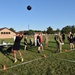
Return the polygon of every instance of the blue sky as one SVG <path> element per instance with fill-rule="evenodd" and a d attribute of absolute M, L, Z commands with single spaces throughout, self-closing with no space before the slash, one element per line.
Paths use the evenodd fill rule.
<path fill-rule="evenodd" d="M 28 30 L 28 26 L 29 24 L 29 29 L 38 30 L 47 30 L 47 29 L 50 25 L 55 31 L 57 28 L 61 29 L 67 25 L 75 25 L 75 0 L 0 0 L 0 28 L 7 27 L 7 28 L 11 28 L 11 27 L 15 29 L 17 31 L 24 30 Z M 27 7 L 29 4 L 32 8 L 33 9 L 29 11 L 28 12 Z"/>

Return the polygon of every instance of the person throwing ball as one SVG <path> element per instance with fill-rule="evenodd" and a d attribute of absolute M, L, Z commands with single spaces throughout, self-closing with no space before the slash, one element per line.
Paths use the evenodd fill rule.
<path fill-rule="evenodd" d="M 23 58 L 21 53 L 20 50 L 20 42 L 23 37 L 23 34 L 17 33 L 16 33 L 16 38 L 14 42 L 13 49 L 14 59 L 14 63 L 18 62 L 17 61 L 16 55 L 16 51 L 18 51 L 18 55 L 19 54 L 21 58 L 20 58 L 23 63 Z"/>

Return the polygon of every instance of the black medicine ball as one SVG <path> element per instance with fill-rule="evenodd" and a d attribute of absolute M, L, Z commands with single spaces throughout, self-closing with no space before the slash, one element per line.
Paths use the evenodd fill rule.
<path fill-rule="evenodd" d="M 30 5 L 26 7 L 28 8 L 26 9 L 31 10 L 32 7 Z"/>

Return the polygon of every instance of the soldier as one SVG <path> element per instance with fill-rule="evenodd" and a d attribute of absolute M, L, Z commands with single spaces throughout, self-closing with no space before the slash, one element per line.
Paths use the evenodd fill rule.
<path fill-rule="evenodd" d="M 56 44 L 56 51 L 54 52 L 58 52 L 58 50 L 61 54 L 62 52 L 62 41 L 63 43 L 62 39 L 62 35 L 61 37 L 60 32 L 57 32 L 59 33 L 55 36 Z"/>
<path fill-rule="evenodd" d="M 47 35 L 46 33 L 44 42 L 45 44 L 45 48 L 49 47 L 48 46 L 48 33 Z"/>

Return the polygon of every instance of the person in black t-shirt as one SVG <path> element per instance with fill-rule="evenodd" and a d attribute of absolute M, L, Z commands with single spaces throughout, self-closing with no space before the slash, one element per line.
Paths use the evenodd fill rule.
<path fill-rule="evenodd" d="M 65 33 L 63 33 L 62 36 L 62 41 L 65 42 Z"/>
<path fill-rule="evenodd" d="M 12 50 L 13 48 L 14 58 L 14 63 L 18 62 L 17 61 L 16 55 L 16 51 L 18 51 L 19 56 L 20 54 L 21 60 L 22 62 L 23 60 L 22 55 L 20 51 L 20 41 L 22 40 L 23 36 L 23 34 L 17 33 L 16 36 L 16 40 L 15 38 L 14 44 Z"/>
<path fill-rule="evenodd" d="M 74 48 L 74 44 L 73 35 L 71 31 L 69 34 L 69 39 L 70 45 L 70 49 L 73 49 Z"/>

